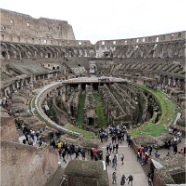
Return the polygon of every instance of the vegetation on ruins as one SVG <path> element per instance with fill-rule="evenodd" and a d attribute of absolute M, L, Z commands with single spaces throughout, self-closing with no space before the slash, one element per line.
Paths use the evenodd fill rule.
<path fill-rule="evenodd" d="M 50 118 L 55 121 L 56 119 L 56 114 L 54 109 L 52 105 L 49 109 L 49 118 Z"/>
<path fill-rule="evenodd" d="M 163 93 L 158 91 L 153 90 L 145 86 L 139 85 L 134 85 L 144 90 L 145 91 L 149 92 L 156 98 L 159 103 L 161 110 L 161 116 L 160 120 L 156 123 L 154 123 L 154 120 L 156 116 L 154 113 L 153 117 L 149 121 L 145 123 L 141 126 L 135 129 L 131 130 L 131 132 L 130 132 L 133 137 L 136 137 L 140 135 L 147 136 L 147 135 L 154 136 L 159 136 L 162 134 L 167 132 L 168 130 L 168 126 L 175 121 L 178 111 L 177 105 L 169 98 Z"/>
<path fill-rule="evenodd" d="M 85 94 L 81 94 L 80 97 L 79 103 L 78 114 L 77 122 L 77 126 L 82 129 L 84 128 L 84 108 L 86 95 Z"/>
<path fill-rule="evenodd" d="M 98 126 L 99 128 L 103 127 L 107 127 L 107 119 L 105 115 L 103 104 L 101 96 L 98 94 L 94 94 L 94 97 L 97 102 L 96 111 L 96 113 L 98 117 Z"/>

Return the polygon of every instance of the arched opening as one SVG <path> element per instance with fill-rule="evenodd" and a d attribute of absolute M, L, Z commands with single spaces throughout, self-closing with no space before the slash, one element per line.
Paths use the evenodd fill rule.
<path fill-rule="evenodd" d="M 55 70 L 55 67 L 53 67 L 53 70 Z"/>
<path fill-rule="evenodd" d="M 1 54 L 3 57 L 3 58 L 7 58 L 7 53 L 4 51 L 2 51 Z"/>
<path fill-rule="evenodd" d="M 51 54 L 49 52 L 48 54 L 48 58 L 51 58 Z"/>
<path fill-rule="evenodd" d="M 88 119 L 89 125 L 94 125 L 94 118 L 89 117 Z"/>
<path fill-rule="evenodd" d="M 74 116 L 74 109 L 72 105 L 71 106 L 71 114 L 73 118 Z"/>
<path fill-rule="evenodd" d="M 7 52 L 6 51 L 2 51 L 2 53 L 1 54 L 4 59 L 7 59 Z"/>
<path fill-rule="evenodd" d="M 57 67 L 58 71 L 60 68 L 58 65 Z"/>
<path fill-rule="evenodd" d="M 26 55 L 27 57 L 26 52 L 23 51 L 21 54 L 22 58 L 27 58 Z"/>

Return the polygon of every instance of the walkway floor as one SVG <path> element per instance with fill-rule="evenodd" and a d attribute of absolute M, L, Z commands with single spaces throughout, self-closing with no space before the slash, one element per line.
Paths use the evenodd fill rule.
<path fill-rule="evenodd" d="M 133 186 L 148 186 L 147 179 L 147 177 L 140 163 L 136 161 L 136 155 L 131 147 L 128 147 L 126 141 L 123 142 L 123 143 L 119 145 L 118 156 L 118 164 L 116 172 L 117 174 L 117 185 L 120 185 L 121 177 L 124 174 L 127 178 L 130 174 L 133 175 L 134 180 L 133 182 Z M 112 185 L 112 173 L 115 171 L 110 164 L 107 168 L 107 170 L 109 178 L 109 186 Z M 103 157 L 105 161 L 106 151 L 106 145 L 110 143 L 111 141 L 112 140 L 108 140 L 108 142 L 104 142 L 102 143 L 103 153 Z M 123 152 L 124 156 L 124 165 L 121 164 L 120 158 Z M 128 183 L 125 184 L 128 185 Z"/>
<path fill-rule="evenodd" d="M 120 144 L 118 152 L 118 164 L 116 172 L 117 174 L 117 185 L 120 185 L 120 182 L 122 174 L 126 174 L 125 175 L 127 178 L 131 173 L 134 177 L 133 186 L 148 186 L 147 179 L 147 177 L 141 165 L 141 164 L 136 161 L 136 155 L 131 147 L 128 147 L 126 141 L 125 141 L 121 144 Z M 112 173 L 115 171 L 110 164 L 107 168 L 108 175 L 109 179 L 109 186 L 113 185 L 112 182 Z M 111 142 L 110 138 L 107 142 L 103 142 L 102 144 L 103 152 L 103 160 L 105 160 L 106 152 L 106 145 Z M 64 163 L 62 159 L 59 159 L 60 162 L 61 160 L 61 164 L 62 168 L 65 168 L 71 159 L 70 157 L 66 158 L 67 162 L 68 163 Z M 121 163 L 120 159 L 122 152 L 125 156 L 124 165 L 121 165 Z M 89 159 L 88 155 L 86 154 L 87 159 Z M 74 159 L 75 155 L 74 156 L 73 154 L 72 159 Z M 128 183 L 125 184 L 128 185 Z"/>

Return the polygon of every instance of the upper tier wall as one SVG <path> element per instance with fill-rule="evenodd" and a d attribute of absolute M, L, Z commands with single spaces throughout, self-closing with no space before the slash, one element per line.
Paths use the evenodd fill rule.
<path fill-rule="evenodd" d="M 1 26 L 1 32 L 10 34 L 10 35 L 14 36 L 14 34 L 20 37 L 20 38 L 25 37 L 31 38 L 31 37 L 54 39 L 60 39 L 75 40 L 75 38 L 73 30 L 71 25 L 69 25 L 67 21 L 56 20 L 44 18 L 35 19 L 28 15 L 23 14 L 7 10 L 1 9 L 0 8 Z"/>
<path fill-rule="evenodd" d="M 182 40 L 186 39 L 186 31 L 181 31 L 183 32 L 178 32 L 165 34 L 159 35 L 150 36 L 142 37 L 132 38 L 126 39 L 108 40 L 101 40 L 97 42 L 96 43 L 96 47 L 99 48 L 102 46 L 110 47 L 111 46 L 131 45 L 138 44 L 151 43 L 162 42 L 178 40 Z"/>

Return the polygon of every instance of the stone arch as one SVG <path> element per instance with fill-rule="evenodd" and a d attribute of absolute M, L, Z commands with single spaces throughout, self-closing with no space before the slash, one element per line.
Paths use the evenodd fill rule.
<path fill-rule="evenodd" d="M 27 58 L 27 56 L 26 51 L 22 51 L 21 54 L 22 58 Z"/>

